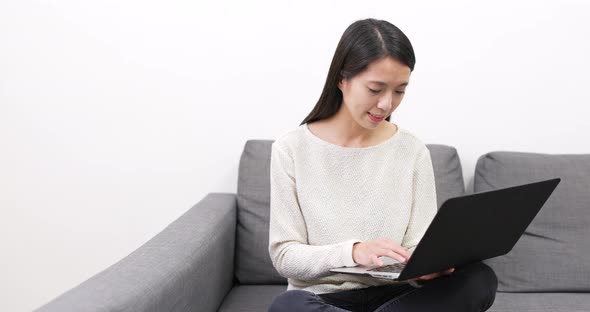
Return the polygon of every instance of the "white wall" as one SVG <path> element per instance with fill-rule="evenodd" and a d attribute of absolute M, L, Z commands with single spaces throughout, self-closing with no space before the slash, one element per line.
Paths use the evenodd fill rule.
<path fill-rule="evenodd" d="M 392 119 L 427 142 L 454 145 L 461 155 L 467 189 L 471 188 L 476 158 L 487 151 L 506 150 L 551 153 L 590 153 L 590 95 L 588 91 L 590 36 L 589 3 L 582 1 L 496 1 L 485 4 L 472 1 L 372 1 L 316 1 L 305 4 L 265 2 L 131 1 L 0 1 L 0 288 L 2 312 L 32 310 L 124 257 L 160 231 L 209 192 L 235 192 L 239 157 L 246 139 L 272 139 L 297 126 L 312 109 L 320 94 L 336 45 L 345 28 L 355 20 L 370 17 L 388 20 L 402 29 L 413 43 L 418 60 L 404 101 Z"/>

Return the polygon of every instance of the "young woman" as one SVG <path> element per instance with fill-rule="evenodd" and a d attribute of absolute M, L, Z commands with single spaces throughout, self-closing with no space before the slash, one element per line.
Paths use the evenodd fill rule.
<path fill-rule="evenodd" d="M 345 31 L 337 47 L 321 97 L 312 111 L 297 128 L 282 135 L 272 144 L 271 165 L 271 202 L 269 240 L 269 252 L 274 266 L 279 273 L 288 279 L 287 291 L 274 298 L 269 311 L 485 311 L 493 304 L 498 281 L 492 269 L 480 262 L 464 267 L 426 275 L 403 283 L 361 276 L 330 273 L 331 268 L 361 265 L 384 265 L 379 257 L 388 257 L 406 263 L 437 211 L 435 183 L 430 153 L 425 144 L 407 130 L 389 122 L 392 114 L 401 103 L 416 59 L 410 41 L 397 27 L 384 20 L 366 19 L 352 23 Z"/>

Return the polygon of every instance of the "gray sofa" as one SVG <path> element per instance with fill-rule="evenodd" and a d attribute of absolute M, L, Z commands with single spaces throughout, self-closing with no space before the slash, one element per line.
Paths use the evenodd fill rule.
<path fill-rule="evenodd" d="M 274 297 L 286 290 L 286 280 L 273 269 L 268 252 L 269 183 L 271 140 L 251 140 L 246 143 L 240 162 L 237 193 L 211 193 L 153 238 L 128 256 L 36 310 L 38 311 L 265 311 Z M 556 155 L 508 152 L 493 152 L 481 156 L 477 163 L 474 179 L 474 191 L 479 192 L 557 177 L 563 179 L 512 251 L 506 255 L 486 261 L 496 272 L 499 282 L 495 303 L 488 311 L 581 311 L 590 311 L 590 155 Z M 439 207 L 448 198 L 465 194 L 462 170 L 456 149 L 450 146 L 429 144 L 434 169 Z"/>

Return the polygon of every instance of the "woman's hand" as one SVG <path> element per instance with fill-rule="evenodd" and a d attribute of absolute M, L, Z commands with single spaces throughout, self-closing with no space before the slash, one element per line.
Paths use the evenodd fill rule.
<path fill-rule="evenodd" d="M 384 256 L 394 259 L 402 263 L 407 262 L 411 256 L 406 249 L 390 239 L 383 238 L 354 244 L 352 254 L 353 252 L 353 259 L 355 263 L 363 265 L 373 265 L 382 266 L 384 263 L 377 258 Z M 430 280 L 444 275 L 448 275 L 455 271 L 455 268 L 451 268 L 444 271 L 425 275 L 416 278 L 410 279 L 410 281 L 417 280 Z"/>
<path fill-rule="evenodd" d="M 394 259 L 400 262 L 405 263 L 410 256 L 406 248 L 401 246 L 392 240 L 384 238 L 382 238 L 354 244 L 352 252 L 354 262 L 361 265 L 373 265 L 382 266 L 384 263 L 377 258 L 384 256 Z"/>
<path fill-rule="evenodd" d="M 455 268 L 451 268 L 441 272 L 424 275 L 416 278 L 411 279 L 408 281 L 419 280 L 430 280 L 439 277 L 443 275 L 450 275 L 453 271 L 454 273 Z"/>
<path fill-rule="evenodd" d="M 409 281 L 422 280 L 430 280 L 439 277 L 443 275 L 449 275 L 456 270 L 454 269 L 456 268 L 451 268 L 441 272 L 433 273 L 425 275 L 415 278 L 409 280 Z"/>

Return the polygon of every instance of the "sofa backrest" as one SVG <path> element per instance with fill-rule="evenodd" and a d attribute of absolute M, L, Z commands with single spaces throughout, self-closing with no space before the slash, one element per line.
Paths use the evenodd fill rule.
<path fill-rule="evenodd" d="M 494 269 L 498 278 L 498 291 L 513 292 L 563 292 L 590 291 L 590 155 L 559 155 L 513 152 L 491 152 L 480 157 L 477 162 L 474 180 L 474 192 L 481 192 L 554 178 L 562 178 L 560 183 L 546 202 L 515 246 L 508 254 L 484 261 Z"/>
<path fill-rule="evenodd" d="M 250 140 L 246 142 L 240 161 L 237 193 L 238 215 L 236 235 L 235 272 L 239 284 L 286 284 L 286 278 L 280 276 L 273 266 L 268 252 L 270 203 L 270 161 L 272 140 Z M 435 177 L 438 207 L 448 198 L 465 194 L 461 164 L 455 148 L 448 146 L 431 144 L 427 146 L 430 151 Z"/>

